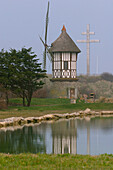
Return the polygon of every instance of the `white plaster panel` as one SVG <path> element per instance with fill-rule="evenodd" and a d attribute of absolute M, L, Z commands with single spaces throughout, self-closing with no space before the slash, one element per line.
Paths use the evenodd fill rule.
<path fill-rule="evenodd" d="M 62 60 L 66 61 L 70 61 L 70 53 L 62 53 Z"/>
<path fill-rule="evenodd" d="M 62 52 L 62 60 L 64 60 L 64 54 Z"/>
<path fill-rule="evenodd" d="M 54 61 L 59 61 L 60 59 L 60 53 L 54 53 Z"/>
<path fill-rule="evenodd" d="M 72 70 L 71 73 L 71 78 L 76 78 L 76 70 Z"/>
<path fill-rule="evenodd" d="M 76 62 L 71 62 L 71 69 L 76 69 Z"/>
<path fill-rule="evenodd" d="M 72 61 L 76 61 L 76 53 L 72 53 Z"/>
<path fill-rule="evenodd" d="M 60 78 L 61 74 L 60 70 L 54 70 L 54 77 L 56 78 Z"/>
<path fill-rule="evenodd" d="M 60 62 L 56 62 L 56 69 L 60 69 Z"/>
<path fill-rule="evenodd" d="M 68 69 L 70 69 L 70 62 L 68 62 Z"/>
<path fill-rule="evenodd" d="M 60 62 L 54 62 L 54 69 L 60 69 Z"/>
<path fill-rule="evenodd" d="M 64 68 L 64 61 L 62 61 L 62 68 Z"/>
<path fill-rule="evenodd" d="M 68 70 L 63 70 L 62 73 L 63 78 L 69 78 L 70 76 L 70 71 Z"/>

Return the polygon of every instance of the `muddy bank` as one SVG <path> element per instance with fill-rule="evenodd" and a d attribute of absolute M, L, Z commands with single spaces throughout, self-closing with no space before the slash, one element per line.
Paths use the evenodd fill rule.
<path fill-rule="evenodd" d="M 88 116 L 92 117 L 101 116 L 105 115 L 103 116 L 108 116 L 113 115 L 113 111 L 93 111 L 88 108 L 87 109 L 83 111 L 83 110 L 76 112 L 72 113 L 68 114 L 70 113 L 62 114 L 50 114 L 39 117 L 30 117 L 26 118 L 20 117 L 14 117 L 5 119 L 1 119 L 0 122 L 0 128 L 5 127 L 12 126 L 16 126 L 20 125 L 20 126 L 22 125 L 34 123 L 39 123 L 43 121 L 54 120 L 62 119 L 63 117 L 63 119 L 66 118 L 64 119 L 79 117 L 77 118 L 82 117 L 90 117 Z"/>

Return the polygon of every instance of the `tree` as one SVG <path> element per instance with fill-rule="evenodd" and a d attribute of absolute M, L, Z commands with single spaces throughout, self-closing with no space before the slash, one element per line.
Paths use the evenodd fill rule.
<path fill-rule="evenodd" d="M 109 73 L 103 73 L 101 76 L 102 79 L 108 81 L 113 82 L 113 75 Z"/>
<path fill-rule="evenodd" d="M 5 92 L 6 96 L 7 106 L 8 104 L 8 90 L 10 89 L 9 86 L 10 82 L 9 84 L 10 80 L 9 77 L 11 77 L 10 73 L 11 71 L 11 67 L 9 72 L 10 59 L 9 54 L 8 52 L 4 52 L 4 49 L 2 49 L 0 53 L 0 85 L 3 91 Z"/>
<path fill-rule="evenodd" d="M 0 83 L 1 84 L 5 87 L 4 85 L 6 80 L 6 85 L 8 89 L 9 89 L 15 94 L 23 98 L 23 106 L 25 106 L 25 98 L 27 102 L 27 106 L 30 106 L 31 101 L 33 93 L 34 92 L 38 89 L 43 87 L 44 82 L 42 80 L 45 76 L 46 78 L 46 71 L 41 69 L 41 63 L 38 63 L 37 55 L 32 52 L 32 48 L 27 48 L 29 49 L 23 48 L 21 50 L 17 51 L 14 49 L 12 49 L 8 52 L 1 51 L 1 56 L 3 57 L 0 57 L 3 63 L 1 68 L 2 68 L 0 73 L 5 76 L 1 76 L 0 80 Z M 1 81 L 2 80 L 3 78 L 3 81 Z"/>

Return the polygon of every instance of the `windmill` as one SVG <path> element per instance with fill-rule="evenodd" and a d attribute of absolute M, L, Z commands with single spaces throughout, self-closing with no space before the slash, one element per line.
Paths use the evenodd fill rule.
<path fill-rule="evenodd" d="M 49 46 L 47 44 L 47 38 L 48 28 L 49 14 L 49 2 L 48 0 L 48 4 L 46 16 L 46 20 L 45 33 L 45 38 L 44 42 L 43 40 L 40 36 L 40 39 L 44 46 L 43 59 L 43 69 L 46 70 L 46 59 L 47 57 L 45 56 L 48 56 L 48 58 L 52 63 L 52 54 L 49 50 Z"/>

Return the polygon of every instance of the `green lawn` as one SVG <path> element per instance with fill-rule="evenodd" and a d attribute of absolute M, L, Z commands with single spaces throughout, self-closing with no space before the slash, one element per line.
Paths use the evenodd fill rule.
<path fill-rule="evenodd" d="M 41 111 L 48 110 L 71 110 L 69 109 L 74 110 L 83 110 L 87 108 L 89 108 L 93 110 L 113 110 L 113 104 L 111 103 L 86 103 L 80 102 L 82 103 L 78 102 L 75 104 L 70 104 L 70 99 L 61 99 L 57 98 L 59 99 L 42 98 L 33 98 L 31 102 L 31 106 L 29 107 L 22 107 L 22 99 L 18 98 L 14 99 L 10 99 L 10 104 L 13 104 L 13 106 L 8 107 L 11 109 L 16 108 L 20 110 L 43 110 Z"/>
<path fill-rule="evenodd" d="M 6 169 L 10 170 L 15 169 L 21 170 L 25 169 L 34 170 L 32 169 L 43 170 L 72 170 L 79 169 L 77 170 L 86 169 L 96 170 L 103 169 L 107 170 L 109 169 L 113 169 L 113 155 L 108 155 L 106 154 L 98 156 L 91 156 L 85 155 L 87 156 L 79 155 L 71 155 L 67 154 L 63 155 L 55 155 L 37 154 L 26 154 L 12 155 L 0 154 L 0 169 Z"/>
<path fill-rule="evenodd" d="M 20 110 L 30 110 L 28 111 L 32 110 L 45 111 L 63 110 L 61 111 L 65 110 L 69 111 L 84 110 L 87 108 L 90 108 L 92 110 L 113 110 L 113 104 L 109 103 L 84 103 L 80 104 L 82 103 L 78 103 L 76 104 L 61 104 L 53 105 L 55 104 L 51 105 L 47 105 L 33 106 L 28 107 L 16 106 L 14 107 L 10 106 L 9 109 L 15 109 L 13 108 Z"/>
<path fill-rule="evenodd" d="M 32 99 L 31 106 L 29 107 L 23 107 L 22 104 L 22 99 L 18 98 L 16 99 L 10 99 L 10 105 L 7 110 L 1 110 L 0 113 L 0 119 L 5 118 L 19 116 L 26 117 L 35 116 L 33 117 L 39 116 L 46 115 L 44 114 L 61 113 L 70 113 L 81 110 L 85 110 L 86 108 L 90 108 L 92 110 L 97 110 L 95 111 L 102 110 L 113 110 L 113 104 L 111 103 L 83 103 L 70 104 L 70 100 L 68 99 L 50 99 L 34 98 Z"/>
<path fill-rule="evenodd" d="M 65 104 L 69 104 L 70 103 L 70 99 L 64 99 L 56 98 L 58 99 L 44 98 L 32 98 L 31 105 L 40 105 L 38 106 L 42 105 L 40 106 L 47 105 L 54 105 Z M 13 104 L 22 104 L 22 99 L 20 98 L 11 98 L 13 99 L 9 99 L 9 102 Z"/>

